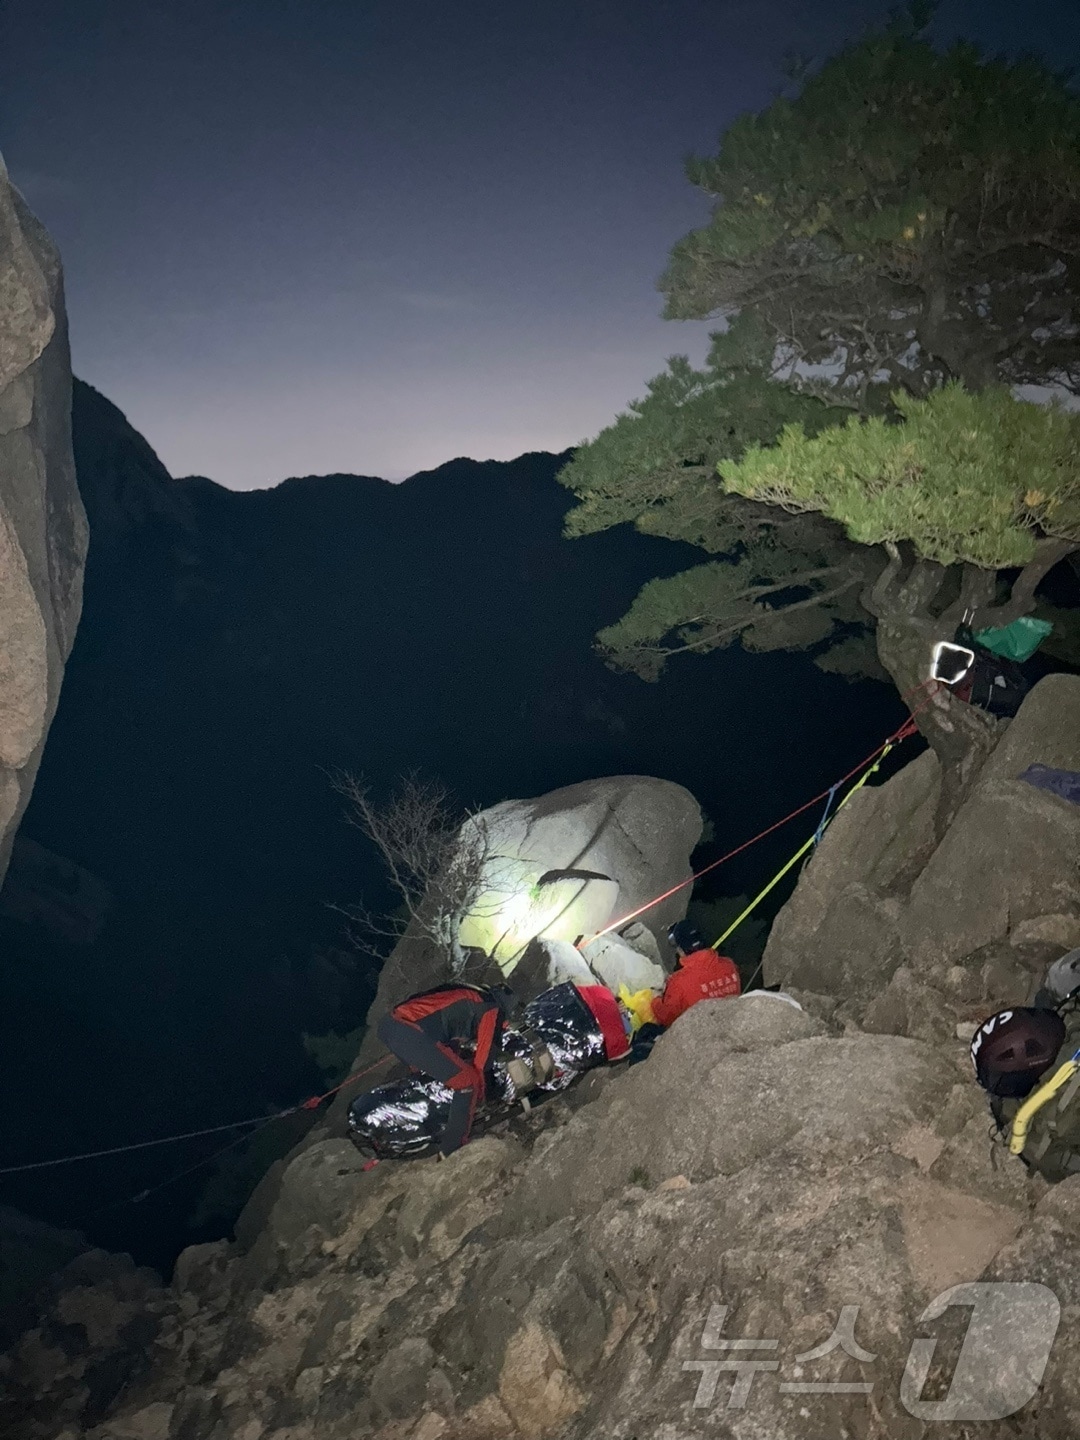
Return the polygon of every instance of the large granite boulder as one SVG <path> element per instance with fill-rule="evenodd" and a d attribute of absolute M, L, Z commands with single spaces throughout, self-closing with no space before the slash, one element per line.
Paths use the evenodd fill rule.
<path fill-rule="evenodd" d="M 662 985 L 664 973 L 657 959 L 667 949 L 666 930 L 686 913 L 690 885 L 618 928 L 621 950 L 601 945 L 584 947 L 592 962 L 572 953 L 572 942 L 595 916 L 626 915 L 690 877 L 690 855 L 702 834 L 701 812 L 693 796 L 680 785 L 644 776 L 619 776 L 584 782 L 529 800 L 503 802 L 476 817 L 488 837 L 496 841 L 491 858 L 492 889 L 512 891 L 510 876 L 520 885 L 524 904 L 515 914 L 517 925 L 530 913 L 529 890 L 558 886 L 566 912 L 550 915 L 541 902 L 536 932 L 523 931 L 521 948 L 511 953 L 520 968 L 509 967 L 514 989 L 525 1000 L 565 977 L 593 984 L 604 978 L 614 986 Z M 378 1022 L 392 1006 L 411 994 L 462 977 L 474 983 L 499 983 L 506 972 L 494 959 L 463 958 L 450 943 L 436 943 L 429 926 L 412 922 L 384 964 L 354 1070 L 361 1080 L 341 1090 L 326 1118 L 330 1133 L 345 1133 L 347 1107 L 359 1092 L 384 1082 L 393 1071 L 377 1034 Z M 285 1166 L 279 1161 L 268 1170 L 251 1196 L 237 1228 L 245 1244 L 252 1243 L 279 1195 Z M 482 908 L 484 919 L 497 908 L 499 894 Z M 604 901 L 599 912 L 590 909 L 599 887 Z M 571 915 L 574 898 L 583 895 L 587 902 Z"/>
<path fill-rule="evenodd" d="M 689 855 L 701 835 L 701 812 L 691 794 L 673 783 L 645 777 L 631 776 L 595 780 L 564 788 L 534 800 L 505 802 L 483 812 L 468 824 L 469 831 L 482 833 L 488 853 L 481 890 L 459 928 L 458 943 L 483 949 L 509 974 L 535 938 L 573 942 L 592 935 L 615 918 L 628 915 L 689 876 Z M 658 937 L 685 912 L 689 894 L 684 890 L 644 912 L 642 922 Z"/>
<path fill-rule="evenodd" d="M 77 488 L 71 449 L 71 376 L 60 261 L 51 241 L 12 185 L 0 159 L 0 881 L 6 868 L 14 832 L 30 793 L 79 618 L 87 540 L 86 518 Z"/>
<path fill-rule="evenodd" d="M 866 785 L 837 813 L 824 837 L 801 872 L 795 893 L 775 918 L 764 954 L 763 970 L 770 982 L 778 981 L 831 997 L 871 997 L 883 987 L 902 959 L 898 930 L 902 902 L 895 892 L 895 882 L 930 845 L 939 783 L 938 765 L 933 752 L 927 751 L 882 785 Z"/>
<path fill-rule="evenodd" d="M 987 761 L 972 792 L 913 885 L 901 926 L 904 951 L 940 968 L 982 946 L 1009 935 L 1016 926 L 1041 916 L 1080 911 L 1080 807 L 1019 778 L 1032 763 L 1080 772 L 1080 677 L 1053 674 L 1036 686 Z"/>

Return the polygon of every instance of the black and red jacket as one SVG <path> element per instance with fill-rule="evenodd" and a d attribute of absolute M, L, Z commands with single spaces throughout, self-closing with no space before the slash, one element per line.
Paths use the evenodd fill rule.
<path fill-rule="evenodd" d="M 452 1046 L 456 1042 L 466 1042 L 475 1046 L 472 1066 L 482 1073 L 499 1052 L 501 1035 L 505 1022 L 503 1012 L 497 1001 L 486 991 L 469 986 L 450 984 L 413 996 L 393 1007 L 390 1013 L 394 1019 L 417 1027 L 438 1044 Z"/>

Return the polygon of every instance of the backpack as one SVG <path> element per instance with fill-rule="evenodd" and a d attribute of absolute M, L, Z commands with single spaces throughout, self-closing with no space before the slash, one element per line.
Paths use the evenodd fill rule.
<path fill-rule="evenodd" d="M 967 627 L 961 626 L 956 631 L 956 643 L 965 646 L 973 652 L 974 660 L 964 677 L 952 686 L 953 693 L 961 700 L 977 707 L 996 717 L 1009 718 L 1014 717 L 1031 686 L 1019 664 L 1013 660 L 995 653 L 979 643 Z"/>
<path fill-rule="evenodd" d="M 990 1109 L 999 1133 L 1012 1151 L 1029 1170 L 1035 1170 L 1053 1184 L 1080 1170 L 1080 1074 L 1075 1065 L 1069 1074 L 1066 1061 L 1051 1067 L 1024 1102 L 991 1099 Z M 1080 1013 L 1080 991 L 1079 987 L 1062 999 L 1052 1000 L 1041 1008 L 1052 1009 L 1063 1016 Z M 1026 1120 L 1020 1117 L 1035 1096 L 1044 1096 L 1043 1101 Z M 1067 1037 L 1067 1047 L 1074 1050 L 1079 1038 L 1075 1029 Z M 1021 1144 L 1019 1136 L 1013 1141 L 1019 1121 L 1023 1128 L 1021 1149 L 1013 1149 L 1014 1143 Z"/>

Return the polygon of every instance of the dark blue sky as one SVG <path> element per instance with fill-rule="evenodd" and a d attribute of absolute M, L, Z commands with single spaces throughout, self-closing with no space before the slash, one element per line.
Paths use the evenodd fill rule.
<path fill-rule="evenodd" d="M 239 488 L 271 484 L 290 474 L 341 470 L 399 477 L 461 454 L 502 459 L 532 448 L 560 449 L 600 429 L 676 349 L 702 354 L 705 326 L 663 324 L 654 285 L 670 244 L 705 215 L 705 200 L 682 179 L 682 155 L 711 148 L 728 120 L 776 94 L 785 51 L 820 57 L 887 15 L 888 0 L 291 0 L 0 0 L 0 139 L 12 174 L 59 242 L 66 262 L 75 369 L 119 404 L 177 474 L 200 472 Z M 1062 66 L 1080 61 L 1079 0 L 944 0 L 935 29 L 944 38 L 963 32 L 992 49 L 1030 47 Z"/>

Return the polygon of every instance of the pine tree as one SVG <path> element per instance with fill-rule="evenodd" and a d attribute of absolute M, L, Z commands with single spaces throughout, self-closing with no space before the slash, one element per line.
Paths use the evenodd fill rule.
<path fill-rule="evenodd" d="M 661 282 L 669 318 L 719 318 L 725 323 L 704 371 L 677 357 L 641 400 L 578 454 L 562 476 L 583 502 L 570 516 L 570 534 L 632 519 L 641 529 L 695 543 L 717 559 L 646 587 L 626 616 L 599 637 L 609 659 L 655 675 L 667 654 L 730 642 L 808 647 L 822 665 L 868 672 L 865 639 L 874 626 L 879 659 L 904 694 L 925 677 L 931 645 L 972 610 L 976 629 L 1026 614 L 1047 571 L 1080 546 L 1077 488 L 1080 464 L 1076 418 L 1047 399 L 1080 397 L 1080 103 L 1064 77 L 1035 61 L 987 60 L 966 43 L 940 53 L 924 37 L 928 6 L 829 59 L 797 92 L 729 126 L 715 156 L 691 160 L 687 173 L 714 202 L 709 221 L 676 244 Z M 980 712 L 940 694 L 918 720 L 946 769 L 944 820 L 995 741 L 995 725 Z"/>

